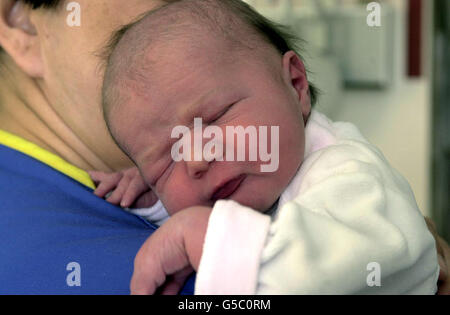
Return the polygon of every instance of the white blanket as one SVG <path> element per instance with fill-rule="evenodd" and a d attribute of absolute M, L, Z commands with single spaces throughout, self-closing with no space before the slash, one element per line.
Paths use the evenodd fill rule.
<path fill-rule="evenodd" d="M 340 122 L 334 123 L 318 111 L 313 111 L 305 130 L 306 140 L 305 159 L 296 176 L 280 198 L 277 210 L 273 218 L 242 206 L 233 201 L 217 201 L 210 218 L 196 283 L 195 294 L 434 294 L 437 289 L 437 281 L 439 270 L 434 240 L 427 228 L 410 187 L 406 180 L 391 167 L 379 150 L 367 142 L 354 125 Z"/>

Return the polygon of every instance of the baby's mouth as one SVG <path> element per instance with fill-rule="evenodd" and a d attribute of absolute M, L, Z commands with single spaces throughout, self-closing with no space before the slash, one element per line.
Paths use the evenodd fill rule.
<path fill-rule="evenodd" d="M 235 192 L 236 192 L 245 178 L 247 176 L 243 175 L 242 175 L 230 180 L 216 189 L 211 198 L 211 200 L 215 202 L 216 201 L 221 199 L 225 199 L 229 197 Z"/>

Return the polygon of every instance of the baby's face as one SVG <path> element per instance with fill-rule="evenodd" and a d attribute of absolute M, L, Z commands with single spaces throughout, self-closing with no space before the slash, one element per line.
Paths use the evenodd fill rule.
<path fill-rule="evenodd" d="M 310 112 L 310 104 L 306 76 L 295 79 L 296 74 L 301 76 L 301 69 L 297 70 L 299 59 L 294 55 L 291 62 L 287 55 L 283 58 L 274 52 L 267 53 L 265 59 L 254 57 L 228 57 L 212 48 L 202 48 L 202 51 L 186 53 L 183 49 L 165 54 L 165 62 L 154 61 L 149 78 L 139 82 L 141 92 L 133 91 L 130 98 L 116 110 L 111 120 L 114 125 L 116 139 L 126 147 L 130 156 L 138 166 L 145 180 L 156 193 L 170 214 L 194 206 L 213 206 L 218 199 L 231 199 L 259 211 L 265 211 L 275 203 L 300 166 L 304 153 L 304 117 Z M 263 160 L 258 152 L 256 161 L 249 159 L 249 151 L 259 152 L 261 143 L 251 143 L 247 136 L 245 161 L 231 161 L 224 156 L 233 147 L 236 155 L 238 142 L 236 138 L 232 146 L 230 136 L 226 137 L 228 127 L 245 127 L 254 126 L 261 138 L 260 126 L 267 126 L 267 149 L 270 153 L 273 141 L 277 141 L 279 162 L 274 172 L 261 172 L 261 166 L 271 163 Z M 222 130 L 223 138 L 224 161 L 194 161 L 194 118 L 202 118 L 203 127 L 216 126 Z M 172 137 L 172 132 L 176 126 L 185 126 L 192 131 L 192 159 L 175 162 L 172 152 L 173 145 L 180 139 Z M 279 139 L 271 139 L 271 129 L 279 127 Z M 203 139 L 203 147 L 212 139 Z"/>

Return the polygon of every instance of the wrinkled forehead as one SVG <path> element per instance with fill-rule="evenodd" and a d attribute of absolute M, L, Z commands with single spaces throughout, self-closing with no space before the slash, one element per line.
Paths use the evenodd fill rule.
<path fill-rule="evenodd" d="M 251 72 L 257 67 L 265 67 L 273 60 L 274 64 L 278 65 L 278 52 L 267 45 L 254 49 L 250 46 L 242 46 L 237 42 L 230 41 L 225 37 L 209 32 L 192 33 L 186 32 L 174 37 L 168 37 L 147 43 L 145 51 L 132 56 L 136 59 L 125 70 L 125 75 L 119 74 L 114 80 L 123 82 L 116 87 L 118 98 L 110 120 L 116 141 L 132 155 L 144 141 L 139 140 L 142 133 L 146 134 L 145 143 L 157 142 L 166 136 L 175 125 L 187 125 L 193 121 L 192 116 L 200 117 L 203 110 L 208 109 L 213 102 L 225 102 L 223 89 L 231 90 L 233 77 L 237 81 L 247 72 Z"/>
<path fill-rule="evenodd" d="M 132 155 L 138 150 L 140 143 L 145 141 L 146 145 L 153 142 L 157 143 L 167 136 L 175 125 L 188 125 L 193 116 L 201 116 L 203 111 L 213 102 L 219 100 L 223 97 L 223 90 L 231 73 L 235 70 L 230 62 L 229 55 L 223 53 L 220 47 L 204 45 L 204 48 L 193 49 L 191 45 L 189 49 L 184 49 L 183 45 L 172 45 L 170 46 L 163 46 L 156 52 L 149 51 L 147 58 L 138 69 L 130 69 L 134 72 L 131 77 L 124 78 L 124 83 L 117 86 L 123 96 L 119 98 L 110 115 L 109 121 L 112 132 L 116 140 L 122 148 Z M 140 138 L 142 134 L 146 134 L 146 139 L 140 142 Z"/>

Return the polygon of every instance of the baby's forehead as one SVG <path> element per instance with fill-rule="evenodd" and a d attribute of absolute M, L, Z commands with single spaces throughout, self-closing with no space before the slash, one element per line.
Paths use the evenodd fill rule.
<path fill-rule="evenodd" d="M 266 40 L 253 27 L 240 16 L 239 10 L 231 10 L 221 1 L 180 1 L 150 12 L 140 20 L 125 30 L 112 53 L 120 57 L 132 54 L 138 54 L 151 49 L 155 55 L 159 49 L 175 50 L 180 44 L 184 44 L 184 49 L 192 50 L 199 46 L 224 46 L 229 47 L 228 53 L 244 48 L 254 49 L 256 44 L 262 44 Z M 200 3 L 202 7 L 196 7 L 196 2 Z"/>
<path fill-rule="evenodd" d="M 130 93 L 140 96 L 148 96 L 150 90 L 158 95 L 157 87 L 171 86 L 173 80 L 179 80 L 178 76 L 182 71 L 195 73 L 200 76 L 208 70 L 206 66 L 211 60 L 218 59 L 231 64 L 237 59 L 246 58 L 253 58 L 247 54 L 255 52 L 254 42 L 246 39 L 251 35 L 242 28 L 239 33 L 228 30 L 222 25 L 208 26 L 195 19 L 195 15 L 182 13 L 174 11 L 174 16 L 168 13 L 160 14 L 150 14 L 131 27 L 126 30 L 113 52 L 107 70 L 104 83 L 105 107 L 109 104 L 118 104 L 119 95 L 128 99 Z M 257 42 L 264 42 L 259 36 Z M 246 57 L 241 53 L 245 49 Z M 264 51 L 271 50 L 266 47 Z M 107 97 L 112 94 L 115 97 Z"/>

